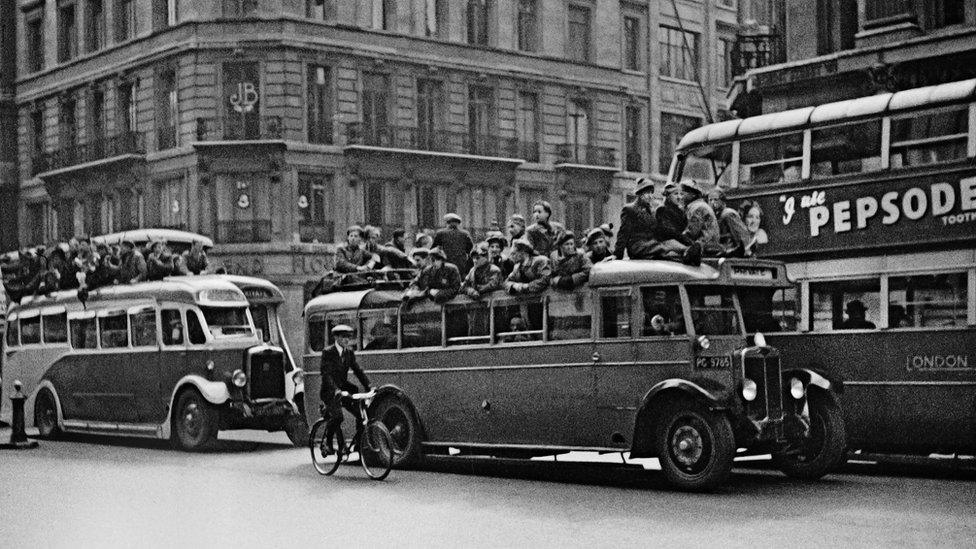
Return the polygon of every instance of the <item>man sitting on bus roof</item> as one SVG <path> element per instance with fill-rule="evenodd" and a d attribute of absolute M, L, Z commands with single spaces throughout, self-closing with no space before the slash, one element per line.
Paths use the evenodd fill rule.
<path fill-rule="evenodd" d="M 543 292 L 549 285 L 552 273 L 550 260 L 543 256 L 535 254 L 535 250 L 531 242 L 524 238 L 513 241 L 511 256 L 514 266 L 513 270 L 506 280 L 505 285 L 506 291 L 511 294 L 526 294 Z"/>
<path fill-rule="evenodd" d="M 146 280 L 147 274 L 147 265 L 144 256 L 136 248 L 135 244 L 130 240 L 124 240 L 122 243 L 122 252 L 120 257 L 121 263 L 119 274 L 119 282 L 124 284 L 140 282 Z"/>
<path fill-rule="evenodd" d="M 562 224 L 550 220 L 552 211 L 550 203 L 544 200 L 538 200 L 533 205 L 533 211 L 532 215 L 535 223 L 527 228 L 524 236 L 532 245 L 536 254 L 548 257 L 558 248 L 556 242 L 565 230 Z"/>
<path fill-rule="evenodd" d="M 704 257 L 719 257 L 724 253 L 720 243 L 720 231 L 717 217 L 709 204 L 705 201 L 703 193 L 693 181 L 689 180 L 680 185 L 687 198 L 686 203 L 687 227 L 685 231 L 686 235 L 701 245 L 701 252 Z"/>
<path fill-rule="evenodd" d="M 461 291 L 473 299 L 480 299 L 482 296 L 503 288 L 503 282 L 500 268 L 490 262 L 487 242 L 479 242 L 470 253 L 474 265 L 467 274 L 461 286 Z"/>
<path fill-rule="evenodd" d="M 508 241 L 501 232 L 497 231 L 488 234 L 486 241 L 488 245 L 489 258 L 489 262 L 500 269 L 503 279 L 509 275 L 514 267 L 514 262 L 503 253 L 508 246 Z"/>
<path fill-rule="evenodd" d="M 553 269 L 552 286 L 558 289 L 569 291 L 584 285 L 588 280 L 592 264 L 586 256 L 577 249 L 574 235 L 571 231 L 567 231 L 557 240 L 558 252 L 553 254 L 554 265 Z"/>
<path fill-rule="evenodd" d="M 447 256 L 441 248 L 436 247 L 429 250 L 428 257 L 430 265 L 422 269 L 413 280 L 403 296 L 403 300 L 408 306 L 413 302 L 428 297 L 436 303 L 443 303 L 455 297 L 460 290 L 461 278 L 456 265 L 446 262 Z"/>
<path fill-rule="evenodd" d="M 336 252 L 336 262 L 335 271 L 342 273 L 353 273 L 373 270 L 375 266 L 378 262 L 379 258 L 368 252 L 362 245 L 364 233 L 363 228 L 357 225 L 352 225 L 347 230 L 347 242 L 337 247 Z"/>
<path fill-rule="evenodd" d="M 605 261 L 616 259 L 609 246 L 609 242 L 604 231 L 600 228 L 594 228 L 587 233 L 586 240 L 586 256 L 593 264 Z"/>
<path fill-rule="evenodd" d="M 746 249 L 752 240 L 752 236 L 737 211 L 726 206 L 726 196 L 723 190 L 717 187 L 708 192 L 708 202 L 718 220 L 719 230 L 719 243 L 722 249 L 722 255 L 726 257 L 744 257 Z"/>

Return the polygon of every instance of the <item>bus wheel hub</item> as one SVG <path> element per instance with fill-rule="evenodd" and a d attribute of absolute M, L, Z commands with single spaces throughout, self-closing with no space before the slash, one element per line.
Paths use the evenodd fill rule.
<path fill-rule="evenodd" d="M 688 466 L 696 464 L 702 456 L 702 441 L 700 433 L 694 428 L 690 426 L 683 426 L 675 430 L 672 440 L 672 446 L 674 455 L 677 461 L 683 465 Z"/>

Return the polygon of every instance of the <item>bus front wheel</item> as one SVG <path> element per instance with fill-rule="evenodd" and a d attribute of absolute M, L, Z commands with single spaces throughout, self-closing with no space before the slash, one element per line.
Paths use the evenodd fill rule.
<path fill-rule="evenodd" d="M 726 480 L 731 470 L 735 450 L 733 433 L 728 417 L 711 411 L 699 403 L 682 399 L 673 401 L 665 406 L 661 414 L 655 439 L 662 470 L 669 484 L 682 490 L 703 491 L 712 489 Z"/>
<path fill-rule="evenodd" d="M 809 393 L 808 398 L 810 425 L 809 431 L 804 439 L 792 444 L 786 450 L 772 454 L 774 463 L 783 473 L 792 478 L 811 480 L 818 479 L 844 462 L 846 450 L 846 430 L 840 408 L 833 400 L 818 393 Z"/>
<path fill-rule="evenodd" d="M 392 395 L 383 398 L 376 403 L 370 413 L 371 417 L 383 423 L 390 433 L 393 445 L 393 466 L 398 467 L 417 463 L 421 458 L 421 448 L 422 438 L 420 425 L 411 405 L 404 397 Z"/>
<path fill-rule="evenodd" d="M 53 394 L 47 390 L 42 390 L 36 397 L 34 408 L 34 422 L 39 432 L 39 436 L 43 438 L 54 439 L 60 434 L 60 429 L 58 424 L 57 407 Z"/>
<path fill-rule="evenodd" d="M 174 441 L 179 448 L 188 451 L 200 451 L 210 448 L 215 443 L 219 426 L 219 414 L 215 407 L 208 402 L 195 390 L 190 389 L 181 393 L 178 399 L 173 420 L 174 434 Z"/>

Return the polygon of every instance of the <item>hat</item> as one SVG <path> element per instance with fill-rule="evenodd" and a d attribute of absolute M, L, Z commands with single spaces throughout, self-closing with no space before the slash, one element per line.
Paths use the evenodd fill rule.
<path fill-rule="evenodd" d="M 715 187 L 709 190 L 707 194 L 709 198 L 715 197 L 724 202 L 728 200 L 725 193 L 720 187 Z"/>
<path fill-rule="evenodd" d="M 597 239 L 601 237 L 606 238 L 606 233 L 600 228 L 595 228 L 590 230 L 587 234 L 586 239 L 586 245 L 592 245 Z"/>
<path fill-rule="evenodd" d="M 501 232 L 493 232 L 488 235 L 485 242 L 489 244 L 493 243 L 497 243 L 503 248 L 508 247 L 508 241 L 505 237 Z"/>
<path fill-rule="evenodd" d="M 441 247 L 434 247 L 429 250 L 428 254 L 432 257 L 438 257 L 444 260 L 448 259 L 445 253 Z"/>
<path fill-rule="evenodd" d="M 361 226 L 357 225 L 352 225 L 347 228 L 347 233 L 346 231 L 347 236 L 350 234 L 354 232 L 358 233 L 362 238 L 363 234 L 363 229 Z"/>
<path fill-rule="evenodd" d="M 445 214 L 443 218 L 445 222 L 450 222 L 452 221 L 460 223 L 462 221 L 460 216 L 457 214 L 452 212 L 450 213 Z"/>
<path fill-rule="evenodd" d="M 638 178 L 636 181 L 636 187 L 634 193 L 635 195 L 639 195 L 649 190 L 652 191 L 654 190 L 654 183 L 651 179 L 647 178 Z"/>
<path fill-rule="evenodd" d="M 669 182 L 665 184 L 663 190 L 663 194 L 666 196 L 680 188 L 679 184 L 673 182 Z"/>
<path fill-rule="evenodd" d="M 599 229 L 605 234 L 607 238 L 612 238 L 614 234 L 613 232 L 614 224 L 612 223 L 604 223 L 599 226 Z"/>
<path fill-rule="evenodd" d="M 535 250 L 534 247 L 530 241 L 524 238 L 520 238 L 513 241 L 512 245 L 514 249 L 522 249 L 533 254 Z"/>
<path fill-rule="evenodd" d="M 561 247 L 565 243 L 568 241 L 575 241 L 575 234 L 571 231 L 566 231 L 557 239 L 556 244 L 557 247 Z"/>
<path fill-rule="evenodd" d="M 703 193 L 701 190 L 693 180 L 686 180 L 681 182 L 681 189 L 687 194 L 697 199 L 702 197 Z"/>
<path fill-rule="evenodd" d="M 473 257 L 479 255 L 484 256 L 488 255 L 488 242 L 480 242 L 475 245 L 469 253 L 469 256 Z"/>
<path fill-rule="evenodd" d="M 421 247 L 415 247 L 410 251 L 410 256 L 423 256 L 425 257 L 429 255 L 429 249 Z"/>
<path fill-rule="evenodd" d="M 510 221 L 518 224 L 524 227 L 526 225 L 526 221 L 524 217 L 520 214 L 514 214 L 510 217 Z"/>
<path fill-rule="evenodd" d="M 345 324 L 339 324 L 332 328 L 330 332 L 334 335 L 343 334 L 350 334 L 354 333 L 354 329 L 350 326 Z"/>
<path fill-rule="evenodd" d="M 132 240 L 127 239 L 123 240 L 122 240 L 121 244 L 122 246 L 126 246 L 130 248 L 135 248 L 135 244 Z"/>
<path fill-rule="evenodd" d="M 847 312 L 857 311 L 862 312 L 866 311 L 866 308 L 863 303 L 859 300 L 852 300 L 847 304 L 846 308 Z"/>

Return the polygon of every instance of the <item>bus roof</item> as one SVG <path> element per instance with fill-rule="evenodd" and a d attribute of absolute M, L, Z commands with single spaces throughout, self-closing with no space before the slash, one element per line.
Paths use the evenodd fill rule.
<path fill-rule="evenodd" d="M 162 281 L 144 282 L 133 284 L 124 284 L 102 287 L 91 291 L 84 305 L 79 301 L 76 290 L 64 290 L 53 293 L 49 296 L 42 296 L 11 307 L 10 312 L 23 311 L 61 305 L 70 309 L 83 307 L 90 308 L 102 303 L 122 301 L 151 300 L 191 303 L 200 303 L 219 306 L 248 306 L 247 300 L 241 290 L 231 282 L 214 277 L 173 277 Z"/>
<path fill-rule="evenodd" d="M 791 129 L 801 129 L 808 125 L 834 122 L 881 114 L 971 100 L 976 98 L 976 78 L 930 86 L 824 104 L 813 107 L 805 107 L 741 119 L 725 121 L 700 127 L 688 132 L 681 140 L 677 148 L 679 152 L 706 144 Z"/>
<path fill-rule="evenodd" d="M 167 277 L 166 280 L 181 280 L 187 278 L 199 281 L 202 280 L 221 280 L 230 282 L 240 289 L 248 300 L 260 300 L 278 303 L 284 302 L 284 297 L 283 293 L 276 285 L 265 279 L 261 278 L 241 275 L 221 274 L 205 274 L 203 275 L 192 275 L 173 277 Z"/>
<path fill-rule="evenodd" d="M 146 228 L 113 233 L 105 235 L 91 237 L 91 243 L 104 243 L 110 245 L 120 244 L 124 240 L 130 240 L 137 244 L 155 241 L 164 241 L 170 243 L 192 244 L 194 242 L 201 242 L 205 247 L 210 248 L 214 246 L 212 239 L 199 234 L 172 229 Z"/>

